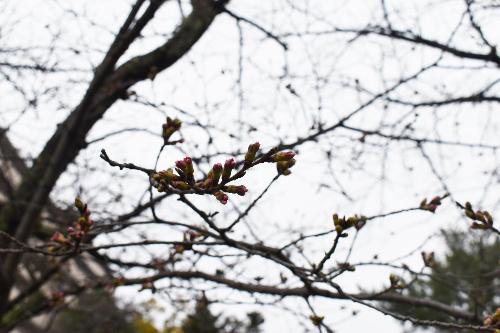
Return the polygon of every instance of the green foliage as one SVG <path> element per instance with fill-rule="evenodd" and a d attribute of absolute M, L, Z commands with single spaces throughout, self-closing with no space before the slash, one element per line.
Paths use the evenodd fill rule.
<path fill-rule="evenodd" d="M 499 305 L 495 297 L 498 293 L 499 276 L 497 271 L 500 260 L 500 242 L 498 237 L 490 238 L 484 233 L 468 232 L 442 231 L 448 249 L 444 259 L 435 263 L 429 276 L 425 278 L 420 277 L 403 292 L 411 296 L 432 299 L 436 301 L 472 312 L 477 314 L 480 320 L 485 314 L 494 312 Z M 391 311 L 407 314 L 420 319 L 447 321 L 454 320 L 439 311 L 406 305 L 392 303 L 386 305 Z M 436 332 L 451 332 L 441 329 L 435 329 Z"/>

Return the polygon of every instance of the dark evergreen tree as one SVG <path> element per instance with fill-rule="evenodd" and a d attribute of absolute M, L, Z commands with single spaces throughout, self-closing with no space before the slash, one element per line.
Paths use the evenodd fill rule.
<path fill-rule="evenodd" d="M 499 307 L 498 290 L 500 282 L 500 242 L 498 237 L 489 237 L 486 233 L 443 231 L 442 234 L 448 249 L 445 256 L 442 260 L 435 260 L 432 264 L 432 270 L 429 275 L 421 275 L 402 292 L 412 296 L 431 299 L 476 313 L 478 323 L 482 322 L 485 315 L 493 313 Z M 422 319 L 449 321 L 451 318 L 438 311 L 433 311 L 425 308 L 393 303 L 387 305 L 390 310 Z M 449 330 L 434 328 L 434 332 L 454 332 L 454 330 Z"/>
<path fill-rule="evenodd" d="M 196 304 L 194 312 L 188 315 L 182 324 L 181 329 L 182 333 L 261 333 L 261 326 L 264 321 L 263 316 L 257 312 L 251 312 L 247 314 L 247 320 L 243 321 L 237 318 L 231 316 L 223 318 L 220 314 L 217 315 L 212 313 L 209 308 L 209 302 L 205 295 L 202 295 Z"/>

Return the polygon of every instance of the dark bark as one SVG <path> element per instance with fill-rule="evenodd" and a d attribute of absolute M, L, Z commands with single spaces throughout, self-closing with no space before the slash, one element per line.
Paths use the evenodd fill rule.
<path fill-rule="evenodd" d="M 46 203 L 52 190 L 60 176 L 86 145 L 85 140 L 87 134 L 94 125 L 115 102 L 127 95 L 127 89 L 150 76 L 152 72 L 161 72 L 185 55 L 207 30 L 223 6 L 227 1 L 212 2 L 211 0 L 192 0 L 193 9 L 190 15 L 185 18 L 168 41 L 151 52 L 131 59 L 114 70 L 115 64 L 139 34 L 144 26 L 152 19 L 156 11 L 165 1 L 161 0 L 153 0 L 139 19 L 133 20 L 143 2 L 138 1 L 125 22 L 102 62 L 98 67 L 85 95 L 80 103 L 57 129 L 31 167 L 14 194 L 13 204 L 5 205 L 0 212 L 0 228 L 15 236 L 19 241 L 24 241 L 34 232 L 40 212 Z M 7 301 L 13 283 L 11 274 L 16 268 L 21 258 L 21 254 L 10 254 L 2 263 L 0 281 L 0 314 Z M 9 245 L 4 241 L 0 241 L 2 248 Z"/>

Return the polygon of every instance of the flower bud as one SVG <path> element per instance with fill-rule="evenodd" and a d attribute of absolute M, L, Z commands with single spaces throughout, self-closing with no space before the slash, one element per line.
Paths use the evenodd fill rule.
<path fill-rule="evenodd" d="M 470 218 L 472 219 L 476 219 L 476 214 L 471 210 L 466 209 L 465 211 L 465 215 Z"/>
<path fill-rule="evenodd" d="M 434 252 L 426 253 L 428 252 L 421 252 L 421 255 L 424 262 L 424 265 L 427 267 L 435 267 L 436 265 L 436 263 L 434 257 Z"/>
<path fill-rule="evenodd" d="M 168 141 L 172 134 L 179 130 L 181 126 L 182 122 L 178 119 L 172 119 L 169 117 L 167 117 L 167 122 L 162 125 L 162 135 L 165 144 L 169 142 Z"/>
<path fill-rule="evenodd" d="M 223 187 L 223 190 L 228 193 L 233 193 L 237 194 L 241 196 L 244 196 L 247 191 L 248 193 L 248 189 L 243 185 L 229 185 Z"/>
<path fill-rule="evenodd" d="M 176 180 L 180 180 L 180 177 L 175 174 L 174 173 L 172 168 L 168 168 L 167 170 L 159 172 L 160 176 L 168 182 L 170 182 Z"/>
<path fill-rule="evenodd" d="M 226 204 L 228 200 L 228 196 L 223 192 L 222 191 L 218 191 L 212 194 L 217 198 L 217 200 L 223 204 Z"/>
<path fill-rule="evenodd" d="M 153 179 L 152 184 L 156 184 L 156 185 L 154 185 L 156 188 L 158 182 L 162 179 L 162 175 L 161 177 L 160 172 L 156 172 L 151 175 L 151 177 L 152 181 Z"/>
<path fill-rule="evenodd" d="M 335 213 L 332 215 L 333 223 L 334 221 L 334 226 L 340 225 L 340 220 L 337 213 Z"/>
<path fill-rule="evenodd" d="M 85 211 L 86 206 L 83 202 L 79 197 L 76 197 L 75 200 L 74 204 L 77 209 L 78 209 L 80 213 L 83 213 L 84 209 Z"/>
<path fill-rule="evenodd" d="M 286 176 L 290 174 L 291 172 L 289 169 L 295 164 L 296 160 L 292 158 L 293 159 L 288 160 L 280 161 L 276 163 L 276 166 L 278 173 Z"/>
<path fill-rule="evenodd" d="M 260 143 L 259 142 L 255 142 L 255 143 L 249 145 L 246 153 L 244 159 L 246 164 L 247 163 L 252 163 L 255 158 L 256 154 L 258 151 L 260 147 Z"/>
<path fill-rule="evenodd" d="M 400 277 L 396 275 L 391 273 L 389 277 L 391 285 L 391 286 L 395 285 L 400 282 Z"/>
<path fill-rule="evenodd" d="M 400 277 L 394 274 L 390 274 L 389 278 L 391 286 L 391 288 L 397 289 L 401 289 L 405 288 L 405 284 L 404 283 Z"/>
<path fill-rule="evenodd" d="M 217 186 L 222 173 L 223 168 L 221 164 L 220 163 L 216 163 L 208 173 L 207 178 L 201 183 L 201 187 L 207 189 L 212 187 L 213 186 Z"/>
<path fill-rule="evenodd" d="M 182 191 L 186 191 L 190 189 L 191 188 L 189 184 L 187 182 L 181 181 L 172 181 L 171 184 L 173 187 Z"/>
<path fill-rule="evenodd" d="M 291 151 L 286 151 L 288 152 L 279 152 L 271 156 L 271 160 L 275 162 L 288 161 L 292 159 L 296 155 L 295 152 Z"/>
<path fill-rule="evenodd" d="M 57 243 L 64 245 L 69 245 L 70 243 L 70 242 L 61 232 L 57 231 L 55 231 L 50 240 Z"/>
<path fill-rule="evenodd" d="M 222 173 L 222 182 L 224 182 L 228 180 L 231 176 L 231 173 L 234 168 L 236 165 L 236 164 L 233 158 L 232 158 L 225 161 Z"/>
<path fill-rule="evenodd" d="M 180 160 L 179 160 L 175 162 L 176 167 L 180 169 L 184 172 L 185 172 L 186 167 L 186 163 L 184 159 Z"/>
<path fill-rule="evenodd" d="M 194 169 L 192 161 L 193 160 L 189 157 L 185 157 L 182 161 L 181 166 L 182 164 L 182 167 L 178 165 L 177 164 L 178 160 L 176 163 L 176 164 L 184 173 L 188 180 L 193 181 L 194 179 Z"/>

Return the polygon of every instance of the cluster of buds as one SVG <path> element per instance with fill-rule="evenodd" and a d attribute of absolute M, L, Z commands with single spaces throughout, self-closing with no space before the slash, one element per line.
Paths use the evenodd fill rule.
<path fill-rule="evenodd" d="M 54 232 L 54 233 L 50 239 L 52 243 L 49 248 L 49 250 L 55 250 L 61 248 L 70 248 L 73 246 L 78 246 L 83 238 L 88 234 L 94 224 L 94 221 L 90 217 L 91 212 L 89 210 L 86 204 L 82 202 L 80 198 L 76 197 L 74 204 L 78 211 L 80 215 L 78 219 L 73 223 L 73 225 L 67 228 L 67 234 L 65 235 L 59 231 Z"/>
<path fill-rule="evenodd" d="M 448 195 L 446 195 L 442 197 L 438 196 L 436 196 L 429 201 L 431 202 L 427 202 L 427 199 L 425 198 L 422 200 L 419 207 L 420 209 L 429 211 L 433 213 L 436 211 L 437 207 L 441 205 L 442 202 L 441 201 Z"/>
<path fill-rule="evenodd" d="M 154 173 L 151 177 L 153 186 L 160 192 L 165 192 L 170 187 L 181 191 L 195 193 L 210 193 L 221 203 L 226 204 L 228 200 L 227 193 L 237 194 L 243 197 L 248 190 L 244 185 L 224 185 L 230 181 L 232 172 L 237 164 L 233 158 L 226 160 L 223 167 L 221 163 L 216 163 L 208 173 L 206 179 L 196 182 L 194 178 L 194 167 L 191 157 L 185 157 L 184 159 L 176 161 L 175 174 L 172 168 Z"/>
<path fill-rule="evenodd" d="M 491 215 L 488 211 L 482 211 L 480 210 L 474 211 L 470 202 L 466 202 L 464 207 L 465 215 L 474 221 L 478 221 L 472 223 L 471 228 L 474 229 L 487 230 L 493 228 L 493 219 Z"/>
<path fill-rule="evenodd" d="M 485 317 L 484 321 L 484 325 L 491 326 L 500 326 L 500 308 L 497 308 L 494 313 L 491 314 Z M 496 330 L 495 333 L 497 333 L 497 331 L 500 331 L 500 330 Z"/>
<path fill-rule="evenodd" d="M 228 183 L 245 176 L 246 170 L 260 163 L 269 162 L 276 163 L 279 174 L 288 175 L 291 173 L 289 169 L 295 164 L 295 153 L 291 151 L 281 152 L 272 151 L 260 157 L 256 157 L 260 148 L 260 144 L 258 142 L 250 144 L 244 158 L 243 164 L 243 168 L 237 172 L 233 173 L 237 165 L 236 161 L 232 158 L 226 160 L 224 164 L 216 163 L 209 171 L 205 179 L 197 181 L 195 179 L 193 161 L 189 156 L 175 162 L 175 172 L 172 168 L 162 171 L 155 172 L 151 176 L 151 184 L 160 192 L 166 192 L 171 188 L 185 193 L 208 194 L 212 194 L 221 204 L 226 204 L 229 198 L 227 194 L 236 194 L 240 196 L 244 196 L 248 190 L 244 185 L 228 185 Z"/>
<path fill-rule="evenodd" d="M 389 275 L 390 285 L 391 289 L 404 289 L 406 286 L 402 279 L 398 275 L 390 273 L 392 274 Z"/>
<path fill-rule="evenodd" d="M 287 175 L 291 174 L 290 168 L 295 165 L 296 161 L 294 158 L 296 153 L 292 151 L 280 151 L 282 152 L 277 152 L 270 156 L 265 162 L 272 162 L 276 163 L 276 167 L 279 174 L 287 176 Z M 249 145 L 246 153 L 244 159 L 245 166 L 249 166 L 255 161 L 258 152 L 260 148 L 260 144 L 257 142 Z"/>
<path fill-rule="evenodd" d="M 173 144 L 177 143 L 182 142 L 182 140 L 174 141 L 169 141 L 171 136 L 177 131 L 179 130 L 182 124 L 182 123 L 179 119 L 175 118 L 176 119 L 172 119 L 169 117 L 167 117 L 166 121 L 167 122 L 162 125 L 162 136 L 164 140 L 165 145 L 169 144 Z"/>
<path fill-rule="evenodd" d="M 436 266 L 436 260 L 435 262 L 434 252 L 421 252 L 421 255 L 425 266 L 428 267 L 432 268 Z"/>
<path fill-rule="evenodd" d="M 355 226 L 356 230 L 360 230 L 366 223 L 366 217 L 364 216 L 359 216 L 356 214 L 350 217 L 344 217 L 340 218 L 337 213 L 333 214 L 333 220 L 336 232 L 340 234 L 345 230 L 350 228 Z"/>
<path fill-rule="evenodd" d="M 323 322 L 324 318 L 324 316 L 315 315 L 311 315 L 309 318 L 313 324 L 313 325 L 317 326 L 321 326 Z"/>
<path fill-rule="evenodd" d="M 276 163 L 276 167 L 279 174 L 287 176 L 287 175 L 291 174 L 290 168 L 295 165 L 296 161 L 294 158 L 296 154 L 292 151 L 287 151 L 283 152 L 279 152 L 271 156 L 271 160 Z"/>

